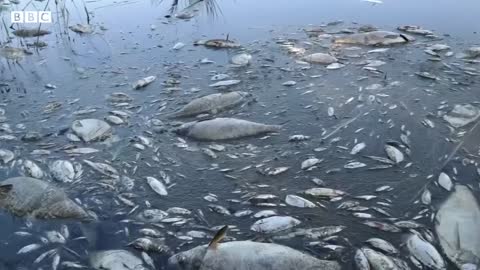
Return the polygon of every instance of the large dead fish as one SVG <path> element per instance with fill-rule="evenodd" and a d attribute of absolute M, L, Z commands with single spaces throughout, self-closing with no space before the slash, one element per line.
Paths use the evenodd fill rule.
<path fill-rule="evenodd" d="M 72 131 L 79 137 L 84 141 L 87 142 L 103 139 L 111 135 L 112 130 L 110 125 L 103 120 L 93 119 L 83 119 L 81 120 L 75 120 L 72 124 Z"/>
<path fill-rule="evenodd" d="M 332 270 L 341 269 L 340 265 L 334 261 L 320 260 L 304 253 L 285 246 L 269 243 L 261 243 L 249 241 L 235 241 L 219 244 L 226 234 L 227 226 L 225 226 L 215 236 L 209 245 L 205 245 L 199 246 L 187 251 L 176 254 L 169 258 L 168 263 L 168 269 L 189 270 L 229 270 L 233 269 L 238 270 L 268 270 L 272 269 L 279 270 L 313 269 Z"/>
<path fill-rule="evenodd" d="M 103 270 L 118 270 L 147 269 L 144 265 L 142 260 L 129 251 L 123 250 L 108 250 L 95 252 L 91 254 L 89 259 L 91 264 L 94 269 Z"/>
<path fill-rule="evenodd" d="M 233 118 L 217 118 L 209 120 L 190 122 L 184 124 L 175 130 L 178 134 L 183 135 L 200 140 L 208 140 L 212 141 L 217 140 L 225 140 L 257 135 L 265 133 L 279 131 L 281 127 L 280 125 L 270 125 Z"/>
<path fill-rule="evenodd" d="M 203 45 L 207 47 L 218 48 L 237 48 L 241 46 L 241 45 L 231 40 L 228 40 L 228 36 L 226 39 L 219 39 L 203 40 L 199 40 L 195 42 L 194 41 L 194 45 Z"/>
<path fill-rule="evenodd" d="M 398 44 L 410 42 L 416 40 L 412 37 L 407 35 L 386 31 L 374 31 L 370 32 L 353 34 L 345 36 L 335 38 L 334 42 L 338 44 L 353 44 L 373 46 Z"/>
<path fill-rule="evenodd" d="M 19 29 L 15 30 L 12 32 L 15 36 L 24 37 L 36 37 L 46 35 L 51 33 L 50 31 L 36 28 L 35 29 L 25 28 L 23 29 Z"/>
<path fill-rule="evenodd" d="M 26 177 L 10 178 L 0 183 L 0 208 L 3 208 L 17 216 L 21 217 L 25 216 L 42 219 L 60 218 L 69 219 L 92 220 L 91 216 L 80 206 L 70 199 L 64 191 L 44 181 L 38 179 Z"/>
<path fill-rule="evenodd" d="M 440 244 L 444 252 L 451 261 L 456 264 L 459 269 L 462 269 L 462 265 L 469 263 L 477 264 L 480 263 L 480 235 L 478 232 L 478 227 L 480 223 L 480 207 L 473 193 L 465 186 L 456 184 L 455 189 L 444 203 L 440 207 L 436 216 L 436 224 L 435 229 L 439 239 Z"/>
<path fill-rule="evenodd" d="M 4 47 L 0 47 L 0 56 L 2 56 L 10 60 L 15 60 L 17 61 L 22 59 L 28 54 L 32 54 L 22 48 L 18 48 L 6 46 Z"/>
<path fill-rule="evenodd" d="M 193 100 L 187 104 L 180 110 L 169 115 L 171 117 L 184 117 L 197 115 L 203 113 L 210 113 L 214 114 L 221 111 L 239 104 L 244 101 L 246 97 L 250 95 L 249 93 L 236 91 L 222 94 L 224 93 L 218 93 L 205 96 L 198 98 Z"/>

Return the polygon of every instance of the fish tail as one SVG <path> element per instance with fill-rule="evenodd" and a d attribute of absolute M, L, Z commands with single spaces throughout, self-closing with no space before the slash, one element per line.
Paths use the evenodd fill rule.
<path fill-rule="evenodd" d="M 9 184 L 5 184 L 7 185 L 0 185 L 0 199 L 4 199 L 12 189 L 13 187 L 13 185 Z"/>

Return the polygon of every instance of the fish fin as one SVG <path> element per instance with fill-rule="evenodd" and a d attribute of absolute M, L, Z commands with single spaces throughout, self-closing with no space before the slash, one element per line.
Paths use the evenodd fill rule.
<path fill-rule="evenodd" d="M 398 35 L 406 41 L 406 42 L 410 42 L 411 41 L 407 38 L 408 37 L 403 34 L 400 34 Z"/>
<path fill-rule="evenodd" d="M 5 185 L 0 185 L 0 199 L 2 199 L 7 196 L 8 193 L 12 190 L 13 186 L 12 184 L 7 184 Z"/>
<path fill-rule="evenodd" d="M 225 237 L 228 229 L 228 225 L 227 225 L 223 227 L 216 233 L 216 234 L 211 241 L 208 246 L 208 249 L 216 249 L 218 246 L 219 242 L 223 240 Z"/>

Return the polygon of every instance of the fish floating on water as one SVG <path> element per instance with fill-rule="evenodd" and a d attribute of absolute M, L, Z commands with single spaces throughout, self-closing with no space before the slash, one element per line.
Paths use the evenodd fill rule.
<path fill-rule="evenodd" d="M 240 44 L 235 42 L 236 41 L 228 40 L 228 36 L 226 39 L 219 39 L 203 40 L 199 40 L 195 42 L 194 41 L 194 45 L 203 45 L 207 47 L 218 48 L 237 48 L 241 46 Z"/>
<path fill-rule="evenodd" d="M 233 269 L 240 270 L 267 270 L 271 269 L 280 270 L 314 269 L 331 270 L 341 269 L 340 265 L 334 261 L 321 260 L 291 248 L 277 244 L 267 243 L 261 243 L 249 241 L 236 241 L 221 243 L 220 242 L 225 236 L 228 226 L 224 226 L 214 237 L 209 245 L 203 245 L 174 255 L 168 259 L 168 269 L 187 270 L 229 270 Z"/>
<path fill-rule="evenodd" d="M 234 91 L 235 92 L 223 93 L 218 93 L 205 96 L 195 99 L 190 102 L 178 111 L 173 113 L 168 116 L 171 117 L 181 117 L 194 116 L 203 113 L 210 113 L 214 114 L 226 109 L 233 107 L 246 100 L 244 99 L 250 95 L 250 94 L 246 92 L 242 92 Z"/>
<path fill-rule="evenodd" d="M 340 44 L 354 44 L 372 46 L 384 46 L 396 44 L 400 44 L 414 41 L 415 39 L 413 37 L 406 35 L 393 32 L 385 31 L 374 31 L 362 33 L 352 34 L 340 37 L 336 37 L 334 40 L 335 43 Z"/>
<path fill-rule="evenodd" d="M 175 130 L 176 133 L 200 140 L 206 140 L 210 141 L 234 139 L 262 134 L 266 133 L 279 131 L 281 127 L 280 125 L 269 125 L 233 118 L 216 118 L 214 119 L 196 122 L 190 122 L 184 124 Z"/>
<path fill-rule="evenodd" d="M 480 207 L 477 200 L 472 192 L 468 187 L 461 185 L 455 185 L 454 190 L 440 207 L 437 213 L 436 218 L 435 229 L 440 245 L 447 256 L 459 269 L 463 269 L 463 265 L 472 264 L 478 265 L 480 262 L 480 235 L 478 232 L 478 227 L 480 223 Z"/>
<path fill-rule="evenodd" d="M 56 218 L 65 219 L 92 220 L 92 218 L 83 208 L 69 198 L 64 191 L 44 181 L 38 179 L 26 177 L 10 178 L 4 181 L 0 182 L 0 208 L 5 209 L 15 215 L 21 217 L 25 216 L 42 219 L 54 219 Z"/>

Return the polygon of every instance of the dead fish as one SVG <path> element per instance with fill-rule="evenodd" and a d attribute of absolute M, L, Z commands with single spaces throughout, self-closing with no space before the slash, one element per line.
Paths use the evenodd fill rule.
<path fill-rule="evenodd" d="M 210 87 L 217 88 L 221 88 L 230 86 L 239 84 L 242 81 L 240 80 L 223 80 L 209 85 Z"/>
<path fill-rule="evenodd" d="M 81 175 L 77 174 L 79 172 L 78 169 L 76 174 L 76 171 L 74 165 L 70 162 L 66 160 L 56 160 L 49 166 L 50 172 L 53 178 L 58 181 L 66 183 L 68 183 L 72 182 L 77 179 L 77 178 Z"/>
<path fill-rule="evenodd" d="M 153 190 L 158 194 L 162 196 L 167 196 L 168 194 L 168 192 L 164 184 L 157 179 L 153 177 L 146 177 L 147 181 L 147 182 L 152 189 Z"/>
<path fill-rule="evenodd" d="M 443 116 L 443 119 L 450 124 L 453 128 L 460 128 L 465 126 L 476 121 L 480 116 L 480 109 L 470 104 L 462 105 L 458 104 L 454 106 L 453 110 Z"/>
<path fill-rule="evenodd" d="M 208 140 L 212 141 L 217 140 L 225 140 L 258 135 L 271 132 L 279 131 L 282 126 L 276 125 L 269 125 L 233 118 L 215 118 L 215 119 L 197 122 L 191 122 L 184 124 L 174 131 L 178 133 L 178 134 L 183 135 L 200 140 Z"/>
<path fill-rule="evenodd" d="M 357 249 L 354 256 L 354 261 L 356 266 L 358 270 L 370 270 L 370 265 L 367 258 L 361 249 Z"/>
<path fill-rule="evenodd" d="M 296 195 L 290 195 L 292 194 L 288 195 L 287 195 L 285 199 L 285 202 L 289 205 L 301 208 L 313 208 L 317 206 L 312 202 L 306 199 Z"/>
<path fill-rule="evenodd" d="M 387 158 L 375 156 L 365 156 L 363 157 L 369 158 L 373 160 L 381 162 L 387 164 L 396 164 L 393 161 Z"/>
<path fill-rule="evenodd" d="M 35 29 L 24 28 L 22 29 L 18 29 L 13 31 L 12 33 L 17 36 L 22 37 L 36 37 L 46 35 L 51 33 L 51 32 L 46 30 L 37 28 Z"/>
<path fill-rule="evenodd" d="M 144 87 L 152 83 L 156 80 L 156 76 L 150 76 L 143 78 L 135 82 L 132 86 L 132 88 L 136 90 Z"/>
<path fill-rule="evenodd" d="M 240 44 L 228 39 L 228 36 L 227 39 L 218 39 L 204 40 L 200 40 L 195 42 L 194 45 L 203 45 L 207 47 L 218 48 L 237 48 L 241 46 Z"/>
<path fill-rule="evenodd" d="M 331 70 L 335 70 L 345 67 L 345 65 L 340 63 L 331 63 L 333 64 L 329 64 L 326 68 L 326 69 Z"/>
<path fill-rule="evenodd" d="M 437 181 L 440 186 L 446 190 L 449 191 L 452 189 L 453 185 L 451 178 L 445 173 L 443 172 L 441 172 L 438 178 L 438 181 Z"/>
<path fill-rule="evenodd" d="M 334 42 L 338 44 L 354 44 L 372 46 L 381 46 L 379 45 L 385 46 L 410 42 L 415 40 L 414 38 L 406 35 L 400 34 L 394 32 L 384 31 L 373 31 L 371 32 L 359 33 L 335 38 Z"/>
<path fill-rule="evenodd" d="M 406 241 L 406 245 L 411 254 L 424 265 L 429 268 L 437 270 L 442 270 L 446 269 L 445 263 L 442 257 L 433 245 L 423 239 L 414 233 L 409 236 Z"/>
<path fill-rule="evenodd" d="M 235 65 L 236 66 L 240 67 L 244 66 L 249 65 L 252 59 L 252 55 L 246 53 L 243 53 L 235 55 L 231 58 L 231 63 Z"/>
<path fill-rule="evenodd" d="M 468 187 L 463 185 L 455 185 L 454 189 L 445 202 L 441 204 L 435 218 L 435 231 L 443 251 L 450 260 L 461 270 L 463 264 L 477 264 L 480 257 L 480 234 L 478 234 L 478 224 L 480 224 L 480 207 L 476 197 Z"/>
<path fill-rule="evenodd" d="M 6 46 L 4 47 L 0 47 L 0 56 L 2 56 L 6 58 L 6 59 L 18 61 L 23 59 L 27 54 L 32 54 L 22 48 L 18 48 Z"/>
<path fill-rule="evenodd" d="M 366 221 L 362 223 L 367 226 L 379 229 L 383 231 L 392 232 L 400 232 L 401 230 L 397 227 L 393 225 L 387 223 L 375 221 Z"/>
<path fill-rule="evenodd" d="M 117 116 L 113 115 L 109 115 L 104 118 L 108 123 L 116 125 L 120 125 L 126 123 L 124 122 L 126 121 L 121 118 Z"/>
<path fill-rule="evenodd" d="M 169 115 L 171 117 L 184 117 L 197 115 L 203 113 L 210 113 L 215 114 L 223 110 L 231 108 L 243 102 L 250 94 L 246 92 L 233 91 L 235 92 L 213 94 L 201 97 L 193 100 L 186 105 L 180 110 Z"/>
<path fill-rule="evenodd" d="M 301 169 L 304 170 L 311 168 L 313 166 L 314 166 L 322 161 L 322 160 L 315 158 L 309 158 L 301 163 Z"/>
<path fill-rule="evenodd" d="M 290 80 L 291 81 L 287 81 L 281 84 L 284 86 L 289 86 L 287 87 L 294 86 L 298 83 L 296 81 Z"/>
<path fill-rule="evenodd" d="M 161 253 L 167 253 L 170 251 L 169 247 L 165 245 L 163 240 L 158 238 L 143 237 L 141 238 L 136 239 L 133 241 L 126 245 L 128 246 L 132 246 L 135 248 L 145 251 L 149 252 L 149 251 Z"/>
<path fill-rule="evenodd" d="M 84 162 L 96 171 L 102 174 L 110 177 L 117 178 L 119 177 L 119 174 L 117 170 L 110 165 L 105 163 L 100 163 L 92 162 L 88 160 L 84 160 Z"/>
<path fill-rule="evenodd" d="M 15 156 L 13 152 L 9 150 L 5 149 L 0 149 L 0 157 L 1 165 L 5 165 L 7 164 L 14 159 Z"/>
<path fill-rule="evenodd" d="M 304 192 L 305 194 L 317 197 L 324 197 L 331 198 L 341 196 L 345 194 L 343 191 L 329 188 L 310 188 Z"/>
<path fill-rule="evenodd" d="M 398 254 L 399 251 L 390 243 L 382 239 L 378 238 L 371 238 L 365 241 L 367 242 L 367 243 L 371 245 L 371 246 L 384 252 L 390 254 Z"/>
<path fill-rule="evenodd" d="M 402 152 L 395 147 L 387 144 L 386 146 L 385 144 L 385 151 L 389 159 L 390 159 L 396 164 L 400 163 L 404 160 L 404 156 Z"/>
<path fill-rule="evenodd" d="M 132 253 L 128 251 L 124 250 L 107 250 L 105 251 L 99 251 L 91 253 L 89 259 L 92 267 L 97 270 L 125 270 L 140 269 L 144 269 L 143 261 Z"/>
<path fill-rule="evenodd" d="M 366 144 L 363 142 L 356 144 L 352 149 L 350 153 L 352 155 L 358 154 L 361 151 L 366 147 Z"/>
<path fill-rule="evenodd" d="M 431 203 L 431 192 L 427 189 L 422 193 L 421 198 L 421 200 L 423 204 L 428 205 Z"/>
<path fill-rule="evenodd" d="M 361 249 L 367 258 L 373 270 L 397 270 L 397 267 L 393 261 L 388 256 L 384 255 L 381 253 L 365 247 L 361 248 Z"/>
<path fill-rule="evenodd" d="M 0 208 L 3 208 L 18 216 L 28 216 L 41 219 L 60 218 L 68 219 L 68 218 L 84 220 L 92 220 L 91 216 L 80 206 L 67 197 L 64 191 L 44 181 L 27 177 L 10 178 L 0 183 Z"/>
<path fill-rule="evenodd" d="M 231 212 L 226 208 L 220 205 L 209 204 L 208 207 L 214 212 L 227 216 L 231 216 Z"/>
<path fill-rule="evenodd" d="M 179 42 L 175 44 L 172 48 L 174 50 L 179 50 L 183 48 L 184 46 L 185 48 L 185 44 L 181 42 Z"/>
<path fill-rule="evenodd" d="M 327 65 L 334 63 L 338 61 L 337 58 L 334 57 L 328 54 L 322 53 L 316 53 L 308 55 L 304 57 L 303 56 L 303 60 L 310 63 L 320 64 Z"/>
<path fill-rule="evenodd" d="M 286 230 L 295 227 L 301 223 L 299 220 L 289 216 L 274 216 L 270 217 L 264 218 L 255 222 L 250 228 L 252 231 L 264 233 L 274 233 Z"/>
<path fill-rule="evenodd" d="M 85 142 L 88 142 L 97 140 L 101 140 L 111 135 L 112 130 L 110 125 L 103 120 L 93 119 L 84 119 L 82 120 L 77 120 L 72 123 L 72 131 Z"/>
<path fill-rule="evenodd" d="M 310 139 L 310 136 L 302 135 L 300 134 L 296 134 L 298 135 L 293 135 L 289 137 L 289 141 L 292 142 L 296 142 L 308 140 Z"/>
<path fill-rule="evenodd" d="M 44 173 L 42 169 L 35 163 L 32 161 L 28 160 L 24 160 L 22 164 L 22 169 L 26 175 L 31 177 L 39 179 L 43 178 L 45 174 Z"/>
<path fill-rule="evenodd" d="M 159 209 L 146 209 L 138 214 L 137 213 L 136 219 L 138 219 L 140 221 L 150 223 L 157 223 L 161 221 L 167 217 L 168 215 L 168 213 Z"/>
<path fill-rule="evenodd" d="M 397 28 L 398 30 L 414 34 L 423 35 L 432 35 L 434 34 L 432 31 L 424 29 L 419 26 L 409 25 L 402 25 L 404 26 L 400 26 Z"/>
<path fill-rule="evenodd" d="M 350 162 L 344 165 L 344 168 L 347 169 L 355 169 L 364 167 L 368 166 L 364 163 L 355 161 L 351 161 L 353 162 Z"/>
<path fill-rule="evenodd" d="M 225 237 L 227 226 L 224 226 L 217 234 L 209 244 L 196 247 L 190 250 L 176 254 L 168 259 L 168 265 L 169 269 L 195 270 L 204 270 L 208 269 L 223 270 L 230 270 L 234 264 L 236 270 L 247 270 L 251 269 L 260 270 L 266 270 L 270 269 L 281 270 L 310 269 L 341 270 L 341 267 L 336 261 L 330 261 L 320 260 L 288 247 L 276 244 L 247 241 L 237 241 L 222 243 L 219 242 Z"/>
<path fill-rule="evenodd" d="M 21 249 L 17 251 L 17 255 L 29 253 L 38 249 L 42 247 L 43 245 L 35 243 L 34 244 L 30 244 L 21 248 Z"/>
<path fill-rule="evenodd" d="M 94 27 L 92 25 L 88 24 L 76 24 L 68 27 L 68 28 L 74 32 L 81 34 L 88 34 L 93 32 L 94 31 Z"/>

